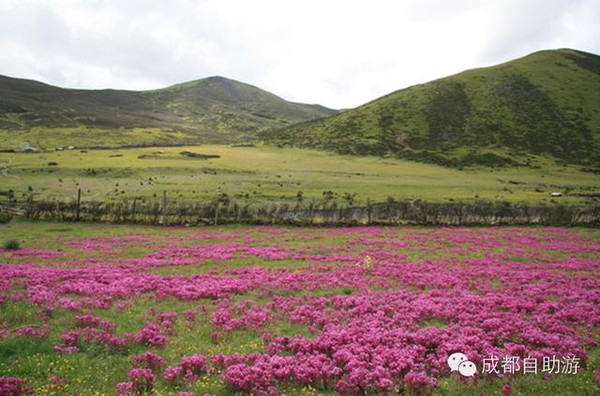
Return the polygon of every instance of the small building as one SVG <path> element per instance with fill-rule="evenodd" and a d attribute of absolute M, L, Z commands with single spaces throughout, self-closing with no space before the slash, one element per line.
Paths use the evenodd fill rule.
<path fill-rule="evenodd" d="M 563 195 L 563 193 L 559 192 L 552 192 L 550 195 L 553 197 L 562 197 Z"/>

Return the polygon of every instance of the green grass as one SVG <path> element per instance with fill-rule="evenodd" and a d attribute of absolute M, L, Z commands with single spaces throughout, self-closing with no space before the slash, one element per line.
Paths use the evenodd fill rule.
<path fill-rule="evenodd" d="M 19 151 L 28 146 L 41 149 L 52 150 L 60 147 L 65 148 L 72 146 L 79 148 L 88 147 L 120 147 L 133 144 L 140 145 L 154 145 L 184 143 L 191 141 L 189 135 L 166 128 L 122 128 L 118 129 L 94 128 L 82 126 L 76 127 L 35 127 L 14 131 L 0 128 L 0 141 L 3 141 L 1 149 Z"/>
<path fill-rule="evenodd" d="M 189 201 L 213 199 L 222 192 L 242 202 L 296 201 L 298 192 L 302 191 L 304 203 L 312 199 L 321 200 L 325 191 L 334 191 L 340 203 L 345 193 L 356 194 L 354 204 L 363 204 L 368 201 L 384 201 L 390 196 L 398 200 L 415 199 L 440 202 L 449 201 L 471 201 L 483 199 L 533 203 L 551 203 L 550 192 L 571 188 L 575 191 L 598 190 L 600 184 L 596 175 L 579 171 L 578 167 L 558 165 L 547 157 L 536 157 L 540 169 L 526 167 L 494 169 L 477 167 L 461 170 L 397 159 L 373 157 L 353 157 L 306 149 L 262 147 L 233 147 L 221 145 L 202 145 L 204 146 L 97 150 L 89 150 L 85 153 L 75 150 L 38 153 L 0 153 L 0 164 L 10 164 L 9 177 L 2 177 L 2 190 L 13 189 L 17 200 L 24 201 L 31 193 L 35 199 L 75 199 L 79 187 L 82 191 L 83 200 L 115 201 L 137 197 L 161 202 L 163 191 L 167 191 L 170 200 L 181 199 Z M 200 160 L 183 157 L 178 153 L 184 150 L 205 154 L 221 155 L 218 159 Z M 584 202 L 582 198 L 562 197 L 557 201 L 569 203 Z M 152 158 L 138 159 L 140 155 L 153 155 Z M 57 166 L 49 166 L 48 162 L 56 162 Z"/>
<path fill-rule="evenodd" d="M 14 328 L 18 328 L 26 326 L 33 326 L 41 324 L 39 317 L 37 317 L 38 311 L 35 307 L 23 302 L 12 302 L 10 303 L 2 304 L 0 307 L 0 315 L 3 319 L 5 321 L 11 324 Z"/>

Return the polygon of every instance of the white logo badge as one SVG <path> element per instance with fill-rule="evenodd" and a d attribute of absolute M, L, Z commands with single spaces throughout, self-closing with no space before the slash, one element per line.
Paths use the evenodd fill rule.
<path fill-rule="evenodd" d="M 472 377 L 477 371 L 475 363 L 469 361 L 466 355 L 459 352 L 457 352 L 452 354 L 448 357 L 447 362 L 452 372 L 457 371 L 462 375 L 468 377 Z"/>

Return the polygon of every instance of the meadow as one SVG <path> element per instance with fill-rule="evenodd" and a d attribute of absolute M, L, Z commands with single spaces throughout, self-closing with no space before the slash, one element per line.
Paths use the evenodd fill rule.
<path fill-rule="evenodd" d="M 270 395 L 396 394 L 421 395 L 599 394 L 600 390 L 600 258 L 600 230 L 579 228 L 536 228 L 353 227 L 349 228 L 256 226 L 169 227 L 18 221 L 0 225 L 0 241 L 18 240 L 20 249 L 0 251 L 0 393 L 51 395 L 76 394 L 232 395 L 241 394 Z M 459 351 L 477 366 L 478 373 L 468 378 L 447 366 L 448 356 Z M 496 371 L 485 370 L 493 356 L 500 360 Z"/>
<path fill-rule="evenodd" d="M 473 167 L 462 170 L 390 158 L 345 156 L 307 149 L 260 147 L 234 147 L 222 145 L 205 145 L 185 147 L 126 148 L 103 150 L 70 150 L 35 153 L 0 153 L 0 165 L 8 167 L 7 175 L 2 176 L 2 191 L 13 190 L 17 201 L 23 202 L 30 196 L 37 200 L 49 199 L 74 200 L 80 188 L 83 200 L 109 202 L 135 198 L 160 201 L 165 190 L 171 200 L 199 201 L 212 199 L 223 194 L 242 203 L 287 202 L 334 199 L 345 205 L 364 205 L 367 201 L 384 202 L 390 197 L 397 200 L 421 200 L 436 202 L 489 200 L 540 204 L 553 202 L 552 191 L 586 193 L 600 189 L 598 175 L 582 172 L 578 166 L 560 165 L 550 158 L 536 157 L 529 167 L 509 167 L 505 168 Z M 181 156 L 181 151 L 220 156 L 220 158 L 202 159 Z M 564 203 L 585 203 L 587 198 L 565 196 L 553 201 Z"/>

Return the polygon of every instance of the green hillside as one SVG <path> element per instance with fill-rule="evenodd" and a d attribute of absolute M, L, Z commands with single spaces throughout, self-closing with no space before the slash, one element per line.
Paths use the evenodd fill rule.
<path fill-rule="evenodd" d="M 82 90 L 64 89 L 33 81 L 0 76 L 0 136 L 3 148 L 17 148 L 27 143 L 37 147 L 49 147 L 71 145 L 82 147 L 205 142 L 231 143 L 254 139 L 257 133 L 334 114 L 335 111 L 319 106 L 293 103 L 253 86 L 221 77 L 212 77 L 151 91 L 97 90 Z"/>
<path fill-rule="evenodd" d="M 278 144 L 332 150 L 343 154 L 380 155 L 405 158 L 454 166 L 477 164 L 491 165 L 530 164 L 530 155 L 549 155 L 563 162 L 598 166 L 600 159 L 600 56 L 567 49 L 538 52 L 510 62 L 491 67 L 471 70 L 452 76 L 398 91 L 359 107 L 322 120 L 303 123 L 264 135 L 265 139 Z"/>

